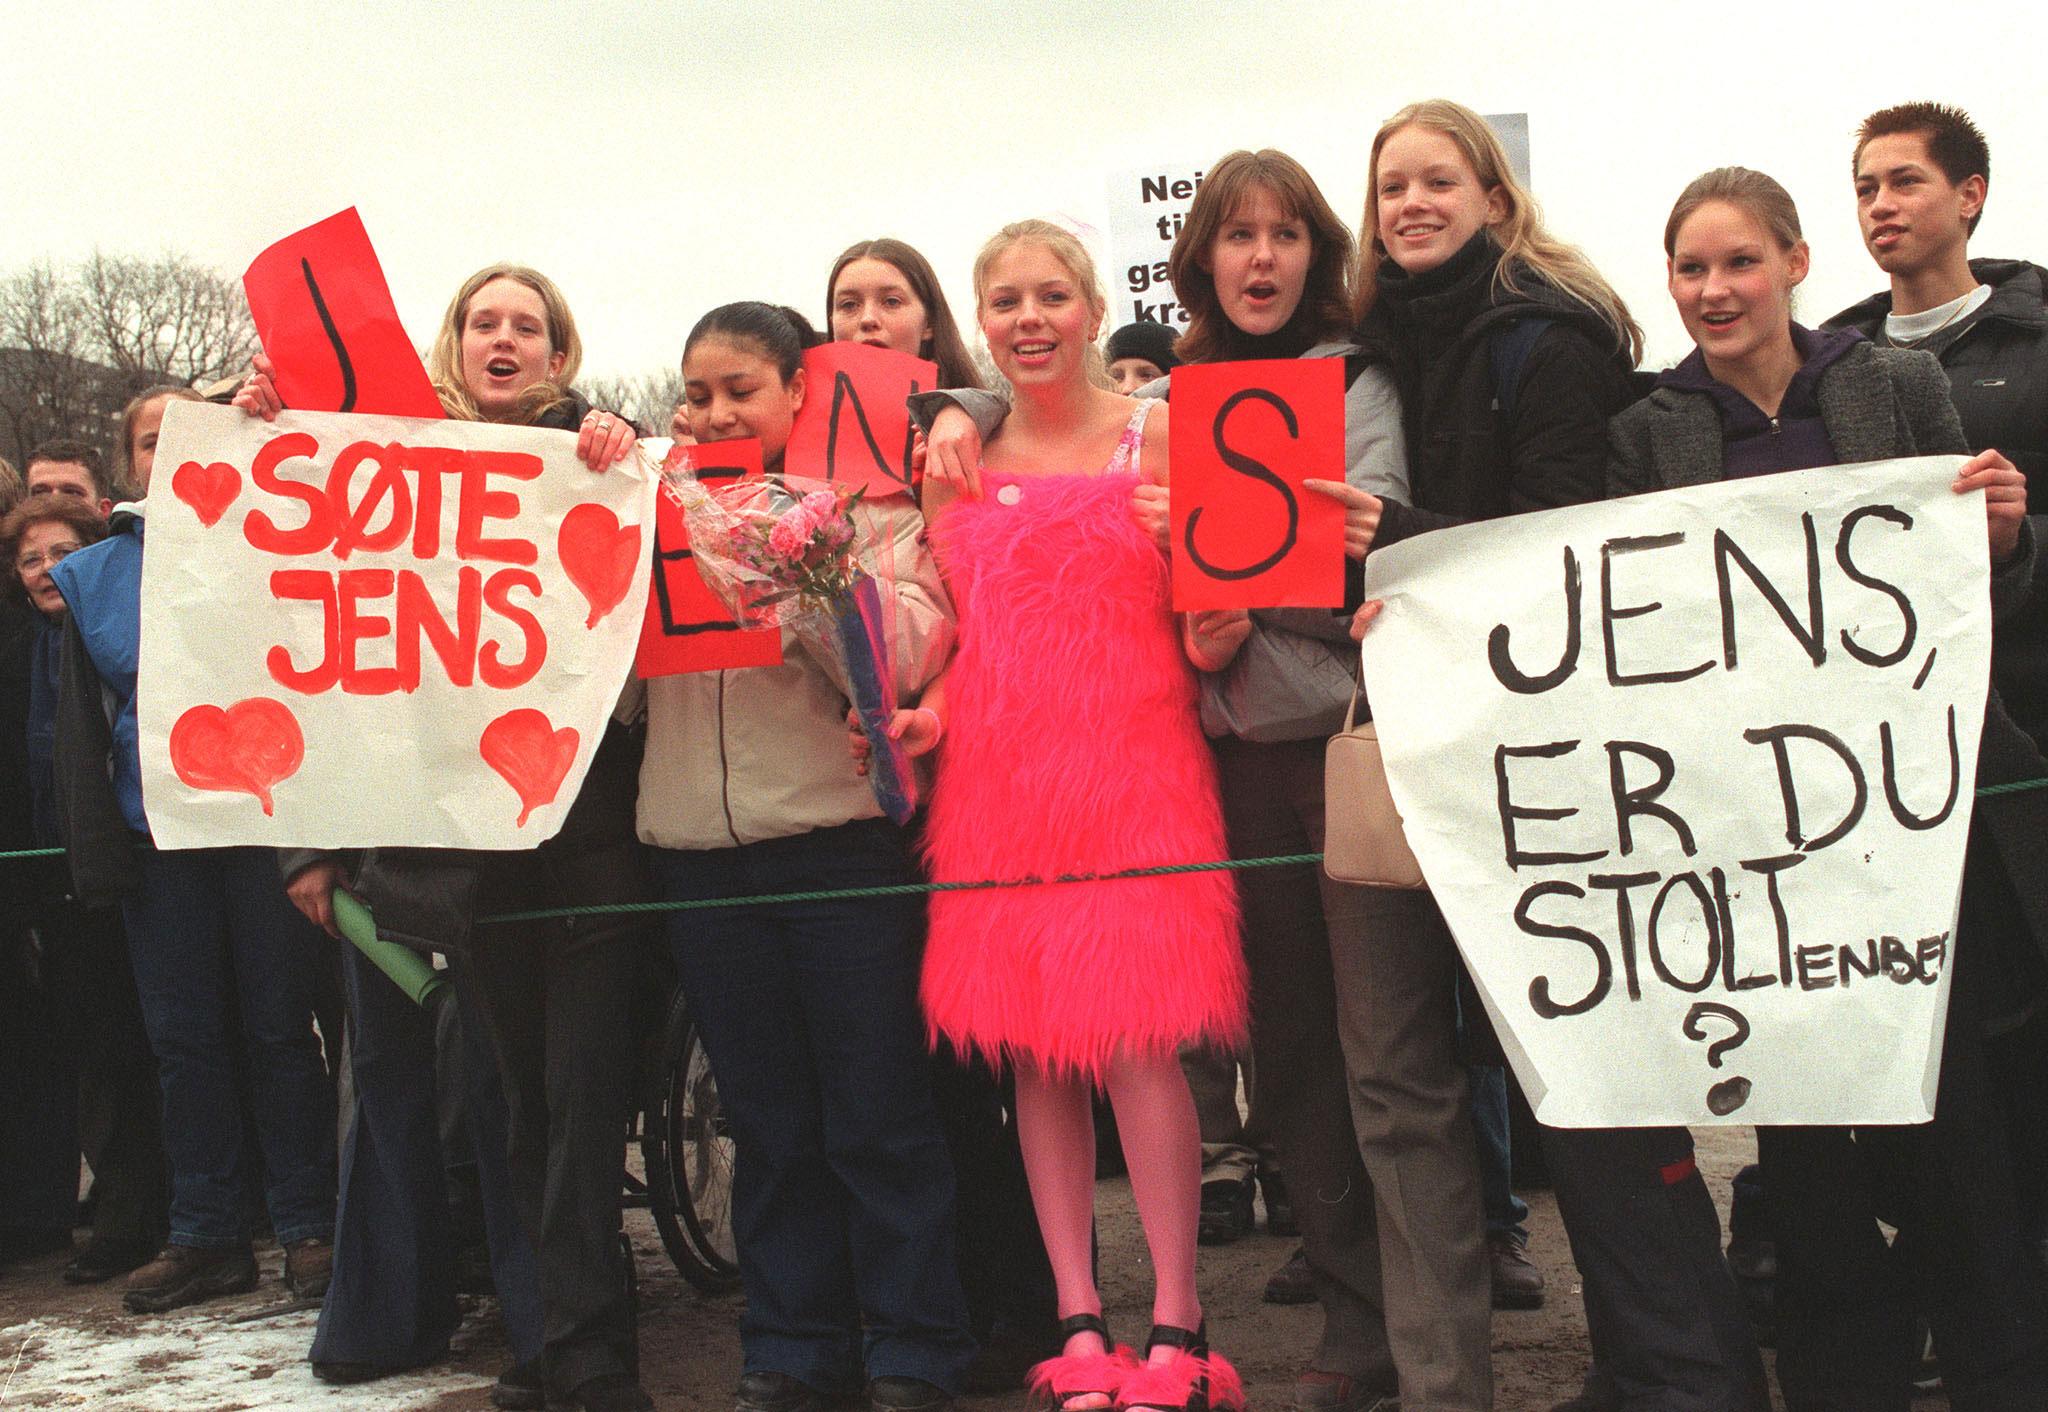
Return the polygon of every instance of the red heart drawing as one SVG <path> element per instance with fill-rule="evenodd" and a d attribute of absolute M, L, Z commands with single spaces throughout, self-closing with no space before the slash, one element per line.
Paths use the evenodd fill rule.
<path fill-rule="evenodd" d="M 196 790 L 249 792 L 259 800 L 266 817 L 274 814 L 271 788 L 294 774 L 303 762 L 305 746 L 300 727 L 289 707 L 274 699 L 258 697 L 240 701 L 224 709 L 205 703 L 181 713 L 169 735 L 169 751 L 173 768 L 180 780 Z"/>
<path fill-rule="evenodd" d="M 192 508 L 204 527 L 211 528 L 219 521 L 239 494 L 242 476 L 234 466 L 219 462 L 204 464 L 189 461 L 180 465 L 172 477 L 172 492 Z"/>
<path fill-rule="evenodd" d="M 553 802 L 578 750 L 580 739 L 578 731 L 567 726 L 556 731 L 543 711 L 527 708 L 512 710 L 488 723 L 478 745 L 482 759 L 514 789 L 523 805 L 516 824 L 522 828 L 535 808 Z"/>
<path fill-rule="evenodd" d="M 602 504 L 588 503 L 575 506 L 565 515 L 558 533 L 557 553 L 565 574 L 591 605 L 585 628 L 593 627 L 621 602 L 631 586 L 638 563 L 641 535 L 639 526 L 622 526 L 613 512 Z"/>

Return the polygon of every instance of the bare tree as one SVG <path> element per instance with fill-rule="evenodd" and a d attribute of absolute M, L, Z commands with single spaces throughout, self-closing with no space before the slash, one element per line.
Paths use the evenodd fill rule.
<path fill-rule="evenodd" d="M 95 354 L 122 372 L 142 373 L 188 384 L 216 380 L 244 368 L 257 345 L 253 325 L 240 283 L 174 253 L 153 260 L 96 253 L 78 271 L 77 284 Z"/>
<path fill-rule="evenodd" d="M 18 458 L 37 443 L 56 437 L 73 437 L 104 444 L 113 435 L 113 419 L 127 398 L 145 385 L 162 382 L 189 384 L 217 379 L 243 368 L 257 343 L 240 283 L 176 254 L 148 259 L 97 253 L 74 270 L 43 262 L 0 278 L 0 453 Z"/>
<path fill-rule="evenodd" d="M 658 372 L 632 376 L 588 377 L 580 382 L 579 389 L 592 406 L 619 413 L 632 419 L 650 436 L 669 436 L 672 413 L 682 394 L 682 377 L 678 367 Z"/>
<path fill-rule="evenodd" d="M 0 280 L 0 425 L 13 458 L 20 462 L 26 450 L 42 440 L 75 433 L 92 422 L 93 404 L 82 317 L 74 292 L 62 273 L 43 262 Z"/>

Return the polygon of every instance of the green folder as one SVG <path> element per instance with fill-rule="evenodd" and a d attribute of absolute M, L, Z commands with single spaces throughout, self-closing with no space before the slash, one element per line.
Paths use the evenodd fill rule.
<path fill-rule="evenodd" d="M 369 909 L 347 891 L 337 888 L 332 896 L 336 925 L 341 933 L 418 1005 L 426 1007 L 448 983 L 446 977 L 416 952 L 398 943 L 383 940 L 377 934 L 373 917 Z"/>

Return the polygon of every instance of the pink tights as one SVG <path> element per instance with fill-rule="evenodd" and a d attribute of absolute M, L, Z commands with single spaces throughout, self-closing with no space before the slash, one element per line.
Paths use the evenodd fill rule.
<path fill-rule="evenodd" d="M 1194 1272 L 1200 1200 L 1200 1137 L 1194 1104 L 1176 1055 L 1167 1053 L 1114 1059 L 1105 1070 L 1104 1083 L 1116 1117 L 1136 1203 L 1155 1273 L 1153 1321 L 1195 1330 L 1202 1319 Z M 1015 1076 L 1019 1136 L 1035 1209 L 1055 1279 L 1060 1314 L 1100 1313 L 1101 1304 L 1091 1264 L 1095 1169 L 1095 1143 L 1089 1080 L 1020 1066 Z"/>

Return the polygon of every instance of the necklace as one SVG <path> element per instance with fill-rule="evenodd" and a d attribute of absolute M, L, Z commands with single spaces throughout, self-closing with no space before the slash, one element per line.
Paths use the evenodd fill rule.
<path fill-rule="evenodd" d="M 1971 306 L 1972 295 L 1965 295 L 1958 301 L 1951 313 L 1933 328 L 1915 338 L 1903 340 L 1887 336 L 1887 340 L 1892 346 L 1907 349 L 1917 348 L 1954 322 Z"/>

